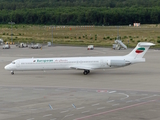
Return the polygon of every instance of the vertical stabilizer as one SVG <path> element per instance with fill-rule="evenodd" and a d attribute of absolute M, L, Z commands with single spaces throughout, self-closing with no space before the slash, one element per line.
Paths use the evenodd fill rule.
<path fill-rule="evenodd" d="M 142 58 L 150 47 L 151 46 L 155 45 L 155 44 L 147 42 L 139 42 L 135 48 L 127 55 L 125 56 L 129 57 L 133 57 L 134 59 L 141 58 Z"/>

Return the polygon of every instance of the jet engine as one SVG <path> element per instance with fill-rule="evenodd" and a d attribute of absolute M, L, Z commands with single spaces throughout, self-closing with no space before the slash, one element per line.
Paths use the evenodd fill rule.
<path fill-rule="evenodd" d="M 109 66 L 112 67 L 119 67 L 126 66 L 131 64 L 131 62 L 124 60 L 109 60 L 108 63 Z"/>

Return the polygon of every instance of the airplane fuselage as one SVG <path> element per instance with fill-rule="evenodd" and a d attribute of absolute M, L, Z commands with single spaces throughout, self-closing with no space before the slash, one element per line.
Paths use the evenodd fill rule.
<path fill-rule="evenodd" d="M 38 58 L 18 59 L 9 64 L 9 68 L 7 65 L 6 68 L 6 69 L 10 70 L 19 71 L 36 70 L 58 70 L 75 69 L 86 69 L 86 70 L 91 68 L 94 69 L 105 69 L 118 67 L 122 67 L 127 65 L 130 64 L 129 59 L 128 61 L 125 57 L 119 56 L 115 56 L 117 57 L 77 57 L 59 58 Z M 113 62 L 114 60 L 118 62 L 119 63 L 114 64 Z"/>

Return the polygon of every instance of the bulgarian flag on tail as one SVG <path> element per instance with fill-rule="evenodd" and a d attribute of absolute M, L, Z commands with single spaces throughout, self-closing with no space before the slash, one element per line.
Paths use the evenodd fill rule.
<path fill-rule="evenodd" d="M 138 53 L 142 53 L 145 49 L 146 48 L 139 48 L 134 52 Z"/>

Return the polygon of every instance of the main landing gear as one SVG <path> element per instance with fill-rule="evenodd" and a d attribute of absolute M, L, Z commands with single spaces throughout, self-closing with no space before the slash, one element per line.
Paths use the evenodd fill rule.
<path fill-rule="evenodd" d="M 14 75 L 14 71 L 11 71 L 11 75 Z"/>
<path fill-rule="evenodd" d="M 91 70 L 84 70 L 83 74 L 86 75 L 91 72 L 89 71 Z"/>

